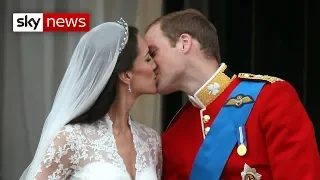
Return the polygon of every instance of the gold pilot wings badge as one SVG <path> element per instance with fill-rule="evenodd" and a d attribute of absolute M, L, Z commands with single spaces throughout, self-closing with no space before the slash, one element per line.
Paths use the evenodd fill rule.
<path fill-rule="evenodd" d="M 273 83 L 279 81 L 285 81 L 281 79 L 280 78 L 267 75 L 258 75 L 247 73 L 239 73 L 238 76 L 238 78 L 243 79 L 259 80 L 266 81 L 270 83 Z"/>
<path fill-rule="evenodd" d="M 228 99 L 225 105 L 225 106 L 229 107 L 227 106 L 234 106 L 238 108 L 240 108 L 245 104 L 253 103 L 254 101 L 254 99 L 249 95 L 239 94 L 235 97 L 232 97 Z"/>
<path fill-rule="evenodd" d="M 250 168 L 250 165 L 249 167 L 246 163 L 244 166 L 244 170 L 241 173 L 242 180 L 260 180 L 262 176 L 261 174 L 257 173 L 255 168 Z"/>

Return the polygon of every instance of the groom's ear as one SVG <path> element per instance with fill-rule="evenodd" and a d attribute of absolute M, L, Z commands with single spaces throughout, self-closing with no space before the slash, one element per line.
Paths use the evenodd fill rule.
<path fill-rule="evenodd" d="M 129 83 L 132 78 L 132 73 L 128 71 L 129 72 L 125 72 L 119 73 L 119 77 L 120 81 L 124 82 L 125 84 L 129 84 Z"/>
<path fill-rule="evenodd" d="M 184 33 L 182 34 L 181 34 L 179 38 L 179 42 L 177 46 L 182 50 L 182 52 L 186 54 L 187 53 L 191 50 L 192 43 L 192 39 L 191 35 Z"/>

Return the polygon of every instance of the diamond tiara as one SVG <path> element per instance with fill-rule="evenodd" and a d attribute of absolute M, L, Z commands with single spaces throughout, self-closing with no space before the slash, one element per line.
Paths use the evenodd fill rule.
<path fill-rule="evenodd" d="M 122 17 L 121 17 L 119 21 L 117 21 L 117 23 L 124 27 L 125 31 L 125 36 L 123 40 L 120 45 L 119 51 L 122 52 L 122 51 L 127 43 L 129 34 L 128 25 L 124 20 Z"/>

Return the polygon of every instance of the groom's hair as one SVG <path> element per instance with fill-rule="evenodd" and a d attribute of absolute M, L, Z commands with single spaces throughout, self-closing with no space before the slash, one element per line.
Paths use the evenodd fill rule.
<path fill-rule="evenodd" d="M 128 71 L 133 68 L 134 61 L 138 55 L 138 41 L 137 37 L 138 33 L 138 29 L 132 26 L 129 26 L 129 36 L 128 41 L 125 47 L 120 54 L 112 74 L 109 79 L 108 82 L 101 93 L 96 101 L 93 105 L 88 111 L 69 122 L 69 124 L 91 124 L 96 122 L 102 119 L 106 114 L 109 110 L 114 101 L 116 96 L 117 88 L 119 81 L 119 73 Z"/>
<path fill-rule="evenodd" d="M 190 35 L 200 43 L 201 47 L 200 47 L 203 53 L 206 57 L 210 58 L 214 57 L 220 63 L 220 50 L 218 38 L 217 31 L 214 25 L 202 14 L 198 11 L 194 9 L 188 9 L 179 11 L 167 14 L 154 20 L 147 28 L 146 33 L 153 25 L 160 24 L 160 28 L 164 34 L 169 40 L 172 47 L 175 47 L 178 40 L 181 34 L 185 33 Z"/>

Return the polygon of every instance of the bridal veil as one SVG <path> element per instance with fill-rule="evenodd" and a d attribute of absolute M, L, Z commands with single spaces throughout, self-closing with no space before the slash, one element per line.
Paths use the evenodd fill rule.
<path fill-rule="evenodd" d="M 28 180 L 33 178 L 41 164 L 42 159 L 55 136 L 61 128 L 74 118 L 86 112 L 95 102 L 107 83 L 117 62 L 118 56 L 125 46 L 128 39 L 128 26 L 122 18 L 117 22 L 107 22 L 99 25 L 83 35 L 75 49 L 72 56 L 68 67 L 60 85 L 54 100 L 52 108 L 47 118 L 43 127 L 41 137 L 34 157 L 31 163 L 25 170 L 19 180 Z"/>

